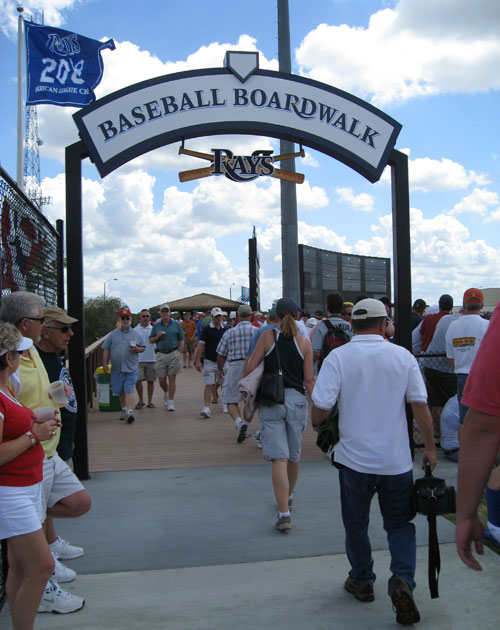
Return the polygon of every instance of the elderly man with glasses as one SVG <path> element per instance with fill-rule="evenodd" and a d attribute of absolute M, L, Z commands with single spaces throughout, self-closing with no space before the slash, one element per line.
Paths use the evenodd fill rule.
<path fill-rule="evenodd" d="M 176 376 L 183 371 L 181 357 L 184 346 L 184 334 L 181 325 L 171 317 L 171 312 L 168 304 L 162 304 L 160 307 L 161 320 L 155 323 L 150 334 L 149 340 L 151 344 L 156 344 L 156 351 L 157 371 L 159 379 L 159 383 L 164 393 L 164 406 L 169 411 L 175 411 L 174 398 L 176 390 Z"/>
<path fill-rule="evenodd" d="M 103 355 L 103 371 L 108 374 L 108 364 L 111 357 L 111 365 L 110 376 L 113 395 L 119 396 L 122 409 L 119 419 L 131 424 L 136 420 L 133 414 L 134 389 L 138 375 L 138 355 L 144 352 L 145 348 L 143 341 L 136 331 L 131 328 L 131 311 L 125 306 L 119 312 L 120 326 L 110 333 L 102 345 Z"/>

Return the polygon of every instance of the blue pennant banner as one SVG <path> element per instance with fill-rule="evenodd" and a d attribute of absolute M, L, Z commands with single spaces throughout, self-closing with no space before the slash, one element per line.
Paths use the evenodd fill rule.
<path fill-rule="evenodd" d="M 103 67 L 101 51 L 107 48 L 114 50 L 115 46 L 113 39 L 103 43 L 62 29 L 44 26 L 25 22 L 27 61 L 27 98 L 26 105 L 49 104 L 63 106 L 82 107 L 96 100 L 94 90 L 102 79 Z"/>

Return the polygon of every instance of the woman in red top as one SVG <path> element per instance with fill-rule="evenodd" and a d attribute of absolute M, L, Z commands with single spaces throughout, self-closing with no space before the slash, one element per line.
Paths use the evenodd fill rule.
<path fill-rule="evenodd" d="M 48 439 L 54 435 L 57 424 L 55 418 L 35 424 L 32 412 L 17 401 L 8 385 L 9 378 L 18 369 L 20 353 L 32 346 L 32 340 L 23 337 L 14 325 L 0 322 L 0 539 L 7 539 L 9 569 L 6 584 L 6 591 L 11 613 L 14 630 L 31 630 L 44 589 L 53 571 L 54 561 L 41 527 L 41 503 L 40 498 L 44 452 L 40 442 Z"/>

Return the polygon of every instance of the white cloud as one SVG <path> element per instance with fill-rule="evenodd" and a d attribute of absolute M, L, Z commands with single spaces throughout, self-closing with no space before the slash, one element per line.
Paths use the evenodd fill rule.
<path fill-rule="evenodd" d="M 412 159 L 408 159 L 409 183 L 410 191 L 419 191 L 427 193 L 442 191 L 448 191 L 461 190 L 473 185 L 485 186 L 491 182 L 491 178 L 486 173 L 477 173 L 472 170 L 468 170 L 462 165 L 448 158 L 441 158 L 440 160 L 428 157 Z M 386 167 L 380 180 L 386 183 L 390 183 L 391 179 L 391 171 Z M 402 151 L 409 154 L 409 149 Z"/>
<path fill-rule="evenodd" d="M 346 187 L 337 187 L 335 191 L 337 195 L 337 201 L 351 205 L 353 209 L 365 212 L 369 212 L 373 211 L 375 200 L 373 196 L 366 193 L 355 194 L 352 188 Z"/>
<path fill-rule="evenodd" d="M 478 0 L 472 3 L 467 0 L 446 0 L 442 2 L 425 2 L 424 9 L 420 0 L 400 0 L 393 9 L 385 9 L 371 15 L 367 28 L 321 24 L 306 36 L 296 51 L 296 57 L 302 74 L 333 85 L 383 106 L 405 102 L 411 99 L 441 93 L 468 93 L 483 92 L 500 87 L 500 79 L 497 69 L 500 63 L 500 38 L 496 26 L 499 22 L 499 3 L 495 0 Z"/>
<path fill-rule="evenodd" d="M 425 218 L 422 210 L 411 208 L 412 284 L 413 296 L 426 298 L 429 303 L 434 303 L 443 292 L 449 293 L 458 299 L 468 286 L 498 286 L 500 282 L 500 249 L 495 249 L 482 240 L 471 240 L 469 230 L 456 217 L 442 214 L 432 218 Z M 377 256 L 392 256 L 392 216 L 389 214 L 379 218 L 378 223 L 372 226 L 373 235 L 371 241 L 358 241 L 352 248 L 353 253 Z"/>
<path fill-rule="evenodd" d="M 25 20 L 29 20 L 40 21 L 43 10 L 44 23 L 49 24 L 55 27 L 64 27 L 65 19 L 62 12 L 67 11 L 76 5 L 81 3 L 82 0 L 25 0 L 20 3 L 24 9 L 23 16 Z M 16 8 L 18 3 L 11 0 L 0 0 L 0 29 L 9 39 L 14 39 L 17 35 L 17 15 Z"/>
<path fill-rule="evenodd" d="M 467 171 L 462 165 L 447 158 L 443 158 L 439 160 L 428 158 L 418 158 L 414 160 L 409 160 L 409 181 L 411 190 L 419 190 L 425 192 L 440 191 L 464 189 L 473 184 L 482 185 L 489 183 L 489 178 L 484 174 L 478 174 L 471 170 Z"/>
<path fill-rule="evenodd" d="M 465 197 L 453 207 L 450 214 L 457 215 L 466 213 L 483 217 L 487 214 L 489 208 L 493 207 L 497 212 L 500 211 L 500 199 L 498 193 L 483 189 L 475 188 L 470 195 Z M 492 218 L 495 218 L 495 210 L 492 216 Z"/>

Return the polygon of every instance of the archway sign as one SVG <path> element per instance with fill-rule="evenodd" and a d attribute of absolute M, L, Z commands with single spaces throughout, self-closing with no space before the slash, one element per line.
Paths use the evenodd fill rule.
<path fill-rule="evenodd" d="M 225 67 L 183 72 L 155 78 L 128 87 L 106 96 L 74 114 L 76 124 L 92 159 L 102 177 L 134 158 L 159 147 L 188 138 L 218 134 L 249 134 L 275 137 L 303 144 L 344 162 L 372 182 L 380 179 L 402 125 L 368 103 L 328 85 L 299 76 L 259 69 L 258 52 L 230 52 L 226 54 Z"/>
<path fill-rule="evenodd" d="M 359 98 L 328 85 L 296 75 L 260 69 L 258 52 L 227 51 L 224 67 L 181 72 L 146 80 L 108 95 L 73 114 L 82 140 L 66 148 L 66 229 L 68 281 L 68 309 L 73 316 L 83 319 L 83 272 L 81 174 L 81 160 L 89 156 L 102 177 L 135 158 L 154 149 L 190 138 L 223 134 L 247 134 L 279 138 L 310 147 L 341 161 L 373 183 L 378 181 L 387 165 L 391 165 L 392 185 L 394 283 L 398 319 L 397 342 L 411 348 L 410 308 L 411 296 L 408 175 L 407 156 L 393 148 L 402 126 L 386 114 Z M 85 384 L 84 337 L 77 333 L 69 347 L 72 374 L 79 400 L 86 400 Z M 86 405 L 80 404 L 77 425 L 75 467 L 80 477 L 88 476 L 86 425 Z M 224 149 L 226 156 L 231 155 L 230 149 Z M 210 154 L 198 154 L 206 158 Z"/>

